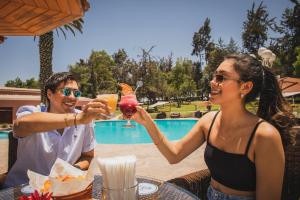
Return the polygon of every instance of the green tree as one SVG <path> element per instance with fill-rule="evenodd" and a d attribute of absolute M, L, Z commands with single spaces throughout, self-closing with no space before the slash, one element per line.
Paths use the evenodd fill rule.
<path fill-rule="evenodd" d="M 112 57 L 116 65 L 113 69 L 113 75 L 117 81 L 118 82 L 125 82 L 124 78 L 126 77 L 129 71 L 128 70 L 126 66 L 126 62 L 128 61 L 128 56 L 125 50 L 123 49 L 119 49 L 118 52 L 114 53 Z"/>
<path fill-rule="evenodd" d="M 39 82 L 33 78 L 25 80 L 26 81 L 22 81 L 18 76 L 15 80 L 8 80 L 5 84 L 6 87 L 10 87 L 23 88 L 38 89 L 39 87 Z"/>
<path fill-rule="evenodd" d="M 296 58 L 296 60 L 293 64 L 293 65 L 295 69 L 295 76 L 299 78 L 300 78 L 300 46 L 298 46 L 295 50 L 295 54 L 297 55 Z"/>
<path fill-rule="evenodd" d="M 40 36 L 39 37 L 39 45 L 40 65 L 40 72 L 39 77 L 41 92 L 41 102 L 46 103 L 46 98 L 44 88 L 45 81 L 51 76 L 53 72 L 52 67 L 52 60 L 53 48 L 54 44 L 53 31 L 44 34 Z M 82 19 L 79 19 L 56 29 L 57 35 L 60 30 L 63 34 L 66 39 L 66 34 L 65 30 L 68 31 L 72 32 L 75 37 L 75 31 L 80 31 L 78 32 L 82 33 L 82 26 L 84 22 Z"/>
<path fill-rule="evenodd" d="M 220 37 L 217 44 L 214 44 L 212 49 L 209 54 L 207 64 L 203 71 L 203 75 L 201 81 L 202 91 L 201 91 L 204 96 L 208 95 L 210 91 L 210 81 L 212 77 L 212 75 L 216 69 L 224 59 L 225 56 L 231 53 L 239 53 L 239 49 L 238 47 L 233 40 L 230 40 L 229 44 L 224 44 L 224 42 Z"/>
<path fill-rule="evenodd" d="M 251 10 L 247 10 L 247 18 L 245 22 L 243 24 L 243 34 L 242 32 L 243 47 L 250 53 L 257 55 L 257 52 L 260 47 L 264 46 L 265 43 L 268 39 L 268 32 L 269 28 L 273 30 L 275 30 L 275 23 L 274 18 L 270 18 L 265 6 L 264 6 L 262 1 L 258 7 L 259 8 L 255 8 L 255 3 L 252 4 L 252 6 Z"/>
<path fill-rule="evenodd" d="M 71 72 L 79 81 L 80 85 L 80 89 L 82 92 L 82 96 L 88 97 L 92 97 L 91 94 L 91 83 L 90 78 L 91 75 L 90 68 L 88 65 L 87 61 L 83 60 L 85 59 L 80 59 L 78 63 L 77 61 L 74 65 L 69 65 L 69 72 Z"/>
<path fill-rule="evenodd" d="M 177 106 L 180 107 L 183 99 L 192 95 L 196 89 L 196 84 L 193 79 L 192 76 L 193 68 L 191 60 L 183 59 L 185 60 L 179 59 L 178 59 L 174 68 L 172 69 L 169 81 L 170 87 L 173 89 L 170 89 L 171 93 L 171 94 L 175 99 L 177 103 Z"/>
<path fill-rule="evenodd" d="M 199 62 L 195 62 L 194 64 L 193 62 L 193 71 L 192 76 L 194 81 L 196 85 L 197 96 L 198 96 L 202 95 L 201 88 L 202 88 L 201 81 L 203 74 L 201 66 Z"/>
<path fill-rule="evenodd" d="M 240 50 L 237 44 L 232 37 L 231 39 L 230 37 L 230 40 L 226 48 L 227 52 L 231 54 L 234 53 L 239 53 L 240 51 Z"/>
<path fill-rule="evenodd" d="M 286 8 L 282 16 L 281 20 L 280 25 L 277 30 L 282 36 L 278 38 L 274 39 L 274 43 L 272 43 L 271 49 L 277 56 L 281 65 L 281 71 L 283 76 L 293 76 L 295 68 L 294 69 L 293 64 L 296 60 L 296 47 L 300 46 L 300 3 L 296 0 L 289 0 L 294 4 L 294 8 Z"/>
<path fill-rule="evenodd" d="M 116 91 L 116 82 L 113 78 L 112 73 L 112 68 L 115 64 L 111 56 L 109 55 L 103 50 L 104 51 L 92 51 L 92 53 L 89 59 L 90 67 L 94 68 L 95 77 L 97 85 L 96 90 L 97 93 L 114 92 Z M 93 97 L 97 96 L 93 93 Z"/>
<path fill-rule="evenodd" d="M 158 71 L 157 76 L 157 81 L 154 82 L 157 93 L 160 98 L 164 100 L 167 100 L 171 97 L 169 96 L 168 95 L 168 78 L 169 74 L 168 72 L 164 72 Z"/>
<path fill-rule="evenodd" d="M 141 96 L 145 97 L 152 103 L 156 102 L 157 96 L 157 92 L 153 83 L 154 83 L 153 78 L 157 78 L 157 71 L 159 68 L 159 63 L 154 60 L 151 54 L 151 53 L 155 46 L 152 46 L 148 49 L 146 49 L 142 48 L 142 54 L 137 56 L 141 58 L 138 62 L 137 76 L 139 80 L 143 81 L 144 85 L 140 90 L 139 93 Z M 132 84 L 135 85 L 135 83 Z"/>
<path fill-rule="evenodd" d="M 104 93 L 112 93 L 116 92 L 117 86 L 116 81 L 113 77 L 112 73 L 112 69 L 115 64 L 111 56 L 104 51 L 92 51 L 90 56 L 86 61 L 82 59 L 74 65 L 69 65 L 69 71 L 76 76 L 79 80 L 83 94 L 84 95 L 91 98 L 95 98 L 97 94 Z"/>
<path fill-rule="evenodd" d="M 130 60 L 125 50 L 123 49 L 119 49 L 118 52 L 117 52 L 112 55 L 113 61 L 114 59 L 115 66 L 112 66 L 113 77 L 115 78 L 117 82 L 121 82 L 130 84 L 131 85 L 135 85 L 138 79 L 137 75 L 138 73 L 138 65 L 135 60 Z"/>
<path fill-rule="evenodd" d="M 170 72 L 172 68 L 173 64 L 173 54 L 171 51 L 170 55 L 169 55 L 166 57 L 161 58 L 159 61 L 159 67 L 160 71 L 165 72 Z"/>
<path fill-rule="evenodd" d="M 147 73 L 143 78 L 144 82 L 144 86 L 141 88 L 144 93 L 146 96 L 150 101 L 150 102 L 154 102 L 159 98 L 163 97 L 164 96 L 163 92 L 165 91 L 165 87 L 167 83 L 167 80 L 165 79 L 163 74 L 158 67 L 158 63 L 153 61 L 151 63 L 147 63 Z"/>
<path fill-rule="evenodd" d="M 214 47 L 211 51 L 209 55 L 208 63 L 207 64 L 204 71 L 209 76 L 207 77 L 211 77 L 213 72 L 214 72 L 219 65 L 224 59 L 225 56 L 229 53 L 228 48 L 232 48 L 228 45 L 232 45 L 230 42 L 227 46 L 223 43 L 225 42 L 220 38 L 218 41 L 218 43 L 214 45 Z"/>
<path fill-rule="evenodd" d="M 30 78 L 32 79 L 27 79 L 25 82 L 26 88 L 39 89 L 40 85 L 39 87 L 39 81 L 35 80 L 35 78 Z"/>
<path fill-rule="evenodd" d="M 6 87 L 13 87 L 20 88 L 24 88 L 25 86 L 24 82 L 18 77 L 14 80 L 8 80 L 5 84 Z"/>
<path fill-rule="evenodd" d="M 197 32 L 194 33 L 192 45 L 193 46 L 192 55 L 195 55 L 199 57 L 199 62 L 202 67 L 202 57 L 200 56 L 205 55 L 205 53 L 203 54 L 203 52 L 207 47 L 211 39 L 211 34 L 210 36 L 211 31 L 210 24 L 210 19 L 208 18 L 207 17 L 204 23 Z M 205 59 L 206 61 L 206 58 Z"/>

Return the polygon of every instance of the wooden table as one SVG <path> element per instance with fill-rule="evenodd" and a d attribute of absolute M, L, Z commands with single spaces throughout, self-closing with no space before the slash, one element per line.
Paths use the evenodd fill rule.
<path fill-rule="evenodd" d="M 152 195 L 139 196 L 139 199 L 142 200 L 158 199 L 159 200 L 196 200 L 200 199 L 198 198 L 194 195 L 186 190 L 170 183 L 161 181 L 146 177 L 138 177 L 137 179 L 139 183 L 151 183 L 157 185 L 159 189 L 158 189 L 157 193 L 151 194 Z M 0 200 L 11 200 L 18 199 L 18 197 L 22 195 L 21 190 L 22 186 L 18 186 L 13 188 L 8 188 L 0 191 Z M 95 176 L 95 179 L 93 183 L 92 198 L 97 200 L 102 198 L 101 197 L 102 181 L 102 177 L 100 176 Z"/>

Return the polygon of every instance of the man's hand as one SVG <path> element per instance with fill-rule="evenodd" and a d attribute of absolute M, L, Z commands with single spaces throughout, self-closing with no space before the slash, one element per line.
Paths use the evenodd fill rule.
<path fill-rule="evenodd" d="M 89 167 L 91 161 L 94 157 L 94 150 L 92 150 L 88 152 L 83 152 L 78 160 L 74 165 L 75 167 L 80 169 L 83 170 L 87 170 Z"/>
<path fill-rule="evenodd" d="M 78 114 L 77 119 L 79 123 L 77 124 L 86 124 L 90 122 L 95 118 L 106 119 L 105 115 L 106 116 L 109 115 L 109 108 L 107 104 L 107 101 L 103 99 L 95 99 L 84 106 L 83 107 L 82 112 Z"/>

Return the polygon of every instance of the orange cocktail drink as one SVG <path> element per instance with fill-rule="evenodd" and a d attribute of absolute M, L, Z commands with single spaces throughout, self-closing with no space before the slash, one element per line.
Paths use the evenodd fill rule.
<path fill-rule="evenodd" d="M 99 94 L 101 95 L 97 95 L 97 99 L 102 99 L 106 100 L 108 105 L 110 109 L 109 112 L 110 110 L 110 114 L 111 116 L 115 113 L 117 105 L 118 98 L 118 94 Z"/>

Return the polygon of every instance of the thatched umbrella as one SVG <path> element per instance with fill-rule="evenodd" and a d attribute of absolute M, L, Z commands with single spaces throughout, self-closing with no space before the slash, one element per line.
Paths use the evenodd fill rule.
<path fill-rule="evenodd" d="M 85 11 L 89 8 L 89 4 L 87 0 L 0 0 L 0 43 L 4 41 L 3 36 L 32 36 L 39 35 L 43 34 L 63 25 L 83 17 Z"/>

